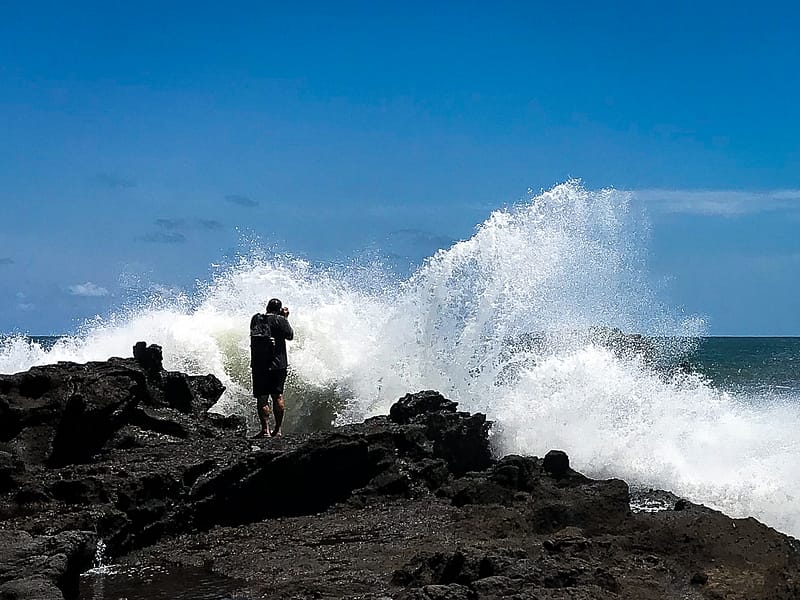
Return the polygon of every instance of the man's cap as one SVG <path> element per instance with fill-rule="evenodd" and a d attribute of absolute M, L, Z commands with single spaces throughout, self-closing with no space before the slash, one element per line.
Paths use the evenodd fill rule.
<path fill-rule="evenodd" d="M 282 307 L 282 303 L 280 299 L 273 298 L 268 301 L 266 308 L 267 312 L 274 312 L 276 313 L 280 311 Z"/>

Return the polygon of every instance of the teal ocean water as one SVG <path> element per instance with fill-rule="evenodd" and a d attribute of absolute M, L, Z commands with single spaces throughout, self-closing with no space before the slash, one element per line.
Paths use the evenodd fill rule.
<path fill-rule="evenodd" d="M 800 401 L 800 337 L 705 337 L 698 340 L 697 349 L 686 357 L 689 363 L 715 386 L 720 389 L 754 398 L 785 398 L 791 401 Z"/>

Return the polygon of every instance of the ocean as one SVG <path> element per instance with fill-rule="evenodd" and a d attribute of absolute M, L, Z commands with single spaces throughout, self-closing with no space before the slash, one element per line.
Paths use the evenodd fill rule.
<path fill-rule="evenodd" d="M 10 373 L 61 360 L 82 362 L 130 355 L 133 343 L 142 340 L 163 346 L 166 367 L 195 374 L 215 373 L 228 388 L 215 410 L 253 415 L 250 395 L 248 325 L 250 316 L 276 295 L 289 307 L 297 338 L 289 345 L 291 372 L 287 387 L 287 431 L 312 430 L 386 413 L 394 401 L 407 392 L 434 388 L 459 403 L 462 410 L 485 412 L 494 423 L 491 442 L 497 455 L 513 453 L 543 456 L 549 449 L 565 449 L 574 467 L 592 477 L 621 477 L 635 487 L 665 489 L 735 517 L 752 516 L 784 532 L 800 538 L 800 338 L 707 337 L 705 320 L 668 305 L 648 275 L 648 219 L 625 194 L 612 190 L 588 191 L 572 181 L 488 216 L 471 237 L 439 251 L 402 276 L 376 258 L 334 265 L 249 249 L 192 292 L 180 296 L 132 298 L 108 315 L 87 321 L 74 333 L 47 339 L 12 334 L 0 338 L 0 373 Z"/>

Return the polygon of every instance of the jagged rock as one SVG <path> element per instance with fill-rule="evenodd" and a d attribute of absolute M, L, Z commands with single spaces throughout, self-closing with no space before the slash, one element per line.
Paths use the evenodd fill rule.
<path fill-rule="evenodd" d="M 491 451 L 488 442 L 488 434 L 491 424 L 483 414 L 456 413 L 457 404 L 443 397 L 440 393 L 428 390 L 404 396 L 390 408 L 390 420 L 400 425 L 417 424 L 424 425 L 426 437 L 432 442 L 434 456 L 445 459 L 455 474 L 462 474 L 472 470 L 483 470 L 492 463 Z"/>
<path fill-rule="evenodd" d="M 417 589 L 411 590 L 399 596 L 399 600 L 475 600 L 476 596 L 474 591 L 467 587 L 457 584 L 451 584 L 449 585 L 430 585 Z"/>
<path fill-rule="evenodd" d="M 0 530 L 0 598 L 17 598 L 21 600 L 62 600 L 62 594 L 58 586 L 68 587 L 76 583 L 79 573 L 90 566 L 96 541 L 95 535 L 89 532 L 70 531 L 51 536 L 34 536 L 24 531 L 14 530 Z"/>
<path fill-rule="evenodd" d="M 0 375 L 0 442 L 4 442 L 14 458 L 25 464 L 45 464 L 59 466 L 89 461 L 126 426 L 134 425 L 146 430 L 184 438 L 189 436 L 179 419 L 150 410 L 161 407 L 199 416 L 220 397 L 224 387 L 213 375 L 192 377 L 179 373 L 166 372 L 161 369 L 161 347 L 140 342 L 134 347 L 135 359 L 113 358 L 104 362 L 92 362 L 82 365 L 66 362 L 33 368 L 26 372 L 14 375 Z M 8 477 L 8 459 L 0 462 L 0 489 Z"/>
<path fill-rule="evenodd" d="M 470 415 L 466 413 L 449 414 L 445 413 L 435 413 L 426 420 L 427 434 L 433 441 L 434 456 L 441 458 L 447 461 L 449 467 L 455 475 L 460 475 L 469 471 L 487 469 L 493 462 L 488 440 L 488 432 L 492 424 L 487 421 L 485 415 L 478 413 Z"/>
<path fill-rule="evenodd" d="M 222 429 L 231 430 L 232 433 L 243 435 L 245 434 L 247 425 L 245 417 L 238 415 L 225 415 L 208 411 L 207 417 L 213 426 Z"/>
<path fill-rule="evenodd" d="M 0 377 L 4 382 L 0 403 L 7 405 L 9 423 L 0 434 L 17 456 L 26 464 L 46 462 L 55 466 L 88 460 L 126 420 L 132 410 L 147 392 L 145 378 L 142 372 L 131 368 L 120 360 L 82 365 L 67 363 L 32 368 L 28 373 Z"/>
<path fill-rule="evenodd" d="M 447 399 L 438 392 L 432 390 L 428 390 L 412 394 L 408 394 L 390 407 L 390 417 L 393 422 L 400 424 L 409 424 L 416 416 L 425 415 L 436 412 L 446 412 L 453 413 L 456 411 L 457 403 Z"/>
<path fill-rule="evenodd" d="M 496 575 L 496 565 L 491 556 L 471 548 L 459 550 L 449 554 L 437 553 L 426 555 L 416 556 L 408 566 L 394 573 L 393 578 L 398 585 L 421 587 L 429 585 L 449 585 L 455 583 L 467 586 L 480 579 Z"/>
<path fill-rule="evenodd" d="M 626 521 L 630 514 L 629 495 L 628 485 L 623 481 L 614 479 L 603 481 L 596 481 L 583 478 L 568 487 L 548 486 L 538 490 L 530 504 L 528 518 L 532 529 L 545 535 L 568 526 L 580 527 L 595 534 L 605 531 L 612 531 Z"/>
<path fill-rule="evenodd" d="M 353 491 L 367 484 L 371 475 L 368 445 L 364 439 L 333 434 L 311 439 L 303 446 L 285 453 L 267 452 L 199 479 L 192 490 L 196 526 L 203 527 L 219 524 L 234 524 L 251 522 L 277 516 L 316 513 L 347 499 Z"/>
<path fill-rule="evenodd" d="M 570 471 L 569 459 L 566 453 L 560 450 L 551 450 L 545 455 L 543 464 L 544 470 L 556 478 L 562 477 Z"/>
<path fill-rule="evenodd" d="M 169 409 L 162 409 L 147 407 L 137 407 L 133 412 L 129 420 L 130 424 L 138 427 L 143 430 L 183 439 L 189 438 L 189 428 L 182 421 L 180 413 L 176 414 L 176 412 Z"/>
<path fill-rule="evenodd" d="M 176 372 L 164 372 L 162 375 L 163 392 L 166 404 L 170 407 L 187 414 L 191 413 L 193 401 L 195 396 L 190 386 L 186 375 Z"/>
<path fill-rule="evenodd" d="M 145 341 L 139 341 L 133 347 L 133 356 L 135 361 L 143 368 L 146 373 L 157 375 L 163 370 L 163 355 L 161 346 L 152 344 L 149 347 Z"/>
<path fill-rule="evenodd" d="M 55 499 L 70 504 L 101 504 L 109 501 L 106 489 L 104 483 L 96 477 L 87 477 L 79 479 L 61 479 L 53 483 L 50 489 L 50 495 Z"/>
<path fill-rule="evenodd" d="M 445 493 L 451 497 L 454 506 L 460 507 L 472 504 L 498 504 L 507 505 L 512 503 L 516 496 L 514 490 L 487 478 L 481 474 L 468 475 L 456 481 Z"/>
<path fill-rule="evenodd" d="M 192 394 L 192 411 L 194 415 L 204 414 L 217 402 L 225 391 L 225 387 L 218 378 L 213 375 L 209 374 L 203 376 L 199 375 L 191 376 L 185 376 Z"/>
<path fill-rule="evenodd" d="M 16 480 L 15 476 L 19 475 L 24 472 L 24 464 L 20 461 L 12 454 L 8 452 L 0 450 L 0 493 L 6 492 L 16 486 Z"/>
<path fill-rule="evenodd" d="M 0 600 L 63 600 L 64 597 L 61 591 L 52 581 L 40 576 L 33 576 L 13 580 L 0 585 Z"/>
<path fill-rule="evenodd" d="M 450 487 L 443 491 L 444 495 L 451 497 L 454 505 L 461 506 L 472 504 L 501 504 L 508 505 L 516 501 L 530 499 L 530 493 L 540 485 L 540 479 L 544 475 L 540 459 L 512 455 L 508 455 L 492 466 L 484 472 L 478 471 L 470 473 L 454 482 Z"/>
<path fill-rule="evenodd" d="M 589 545 L 589 541 L 584 535 L 582 530 L 576 527 L 566 527 L 543 541 L 543 547 L 550 552 L 557 553 L 566 551 L 575 552 L 579 552 L 585 550 Z"/>

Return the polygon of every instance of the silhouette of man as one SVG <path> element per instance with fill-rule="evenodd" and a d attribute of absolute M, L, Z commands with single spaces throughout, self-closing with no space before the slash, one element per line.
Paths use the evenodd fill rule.
<path fill-rule="evenodd" d="M 289 309 L 282 306 L 281 300 L 274 298 L 267 303 L 265 314 L 259 313 L 252 316 L 250 325 L 251 359 L 253 394 L 256 399 L 257 412 L 261 425 L 261 430 L 254 438 L 260 438 L 280 436 L 284 413 L 284 402 L 283 395 L 288 365 L 286 341 L 293 339 L 293 330 L 288 321 Z M 275 428 L 269 432 L 270 398 L 274 401 L 272 408 L 275 418 Z"/>

